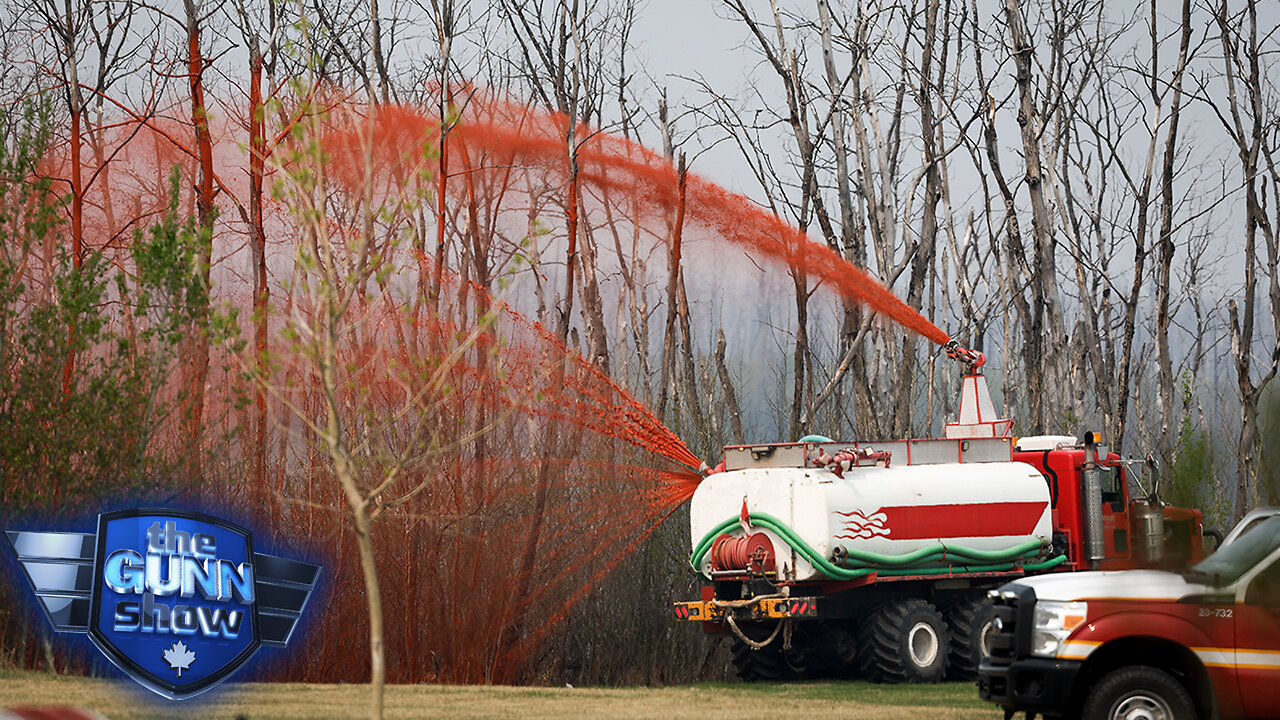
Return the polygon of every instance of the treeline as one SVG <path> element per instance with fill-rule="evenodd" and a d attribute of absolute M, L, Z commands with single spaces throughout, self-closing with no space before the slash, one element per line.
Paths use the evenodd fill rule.
<path fill-rule="evenodd" d="M 699 459 L 617 381 L 567 347 L 569 328 L 543 325 L 519 312 L 491 289 L 433 261 L 409 226 L 437 179 L 422 169 L 435 158 L 420 149 L 433 131 L 424 117 L 393 108 L 374 114 L 329 97 L 296 110 L 302 128 L 280 147 L 290 158 L 275 168 L 276 198 L 262 218 L 263 253 L 288 280 L 282 298 L 253 297 L 232 281 L 214 282 L 208 257 L 253 258 L 236 235 L 212 232 L 178 208 L 193 199 L 178 161 L 169 181 L 153 182 L 146 170 L 171 164 L 173 158 L 122 146 L 114 155 L 118 181 L 88 204 L 89 250 L 78 265 L 67 254 L 66 199 L 51 191 L 45 165 L 57 152 L 47 144 L 48 117 L 34 111 L 5 125 L 6 224 L 3 417 L 8 427 L 2 472 L 5 527 L 88 530 L 97 511 L 118 506 L 192 507 L 225 516 L 254 530 L 256 546 L 310 558 L 326 567 L 319 595 L 291 653 L 262 658 L 258 677 L 324 682 L 670 682 L 705 672 L 707 650 L 666 622 L 666 598 L 690 593 L 689 574 L 672 572 L 687 549 L 676 516 L 697 484 Z M 7 664 L 81 671 L 100 665 L 82 644 L 51 637 L 15 564 L 9 564 L 0 632 Z M 547 181 L 526 150 L 506 148 L 501 138 L 456 146 L 502 162 L 474 170 L 445 195 L 471 213 L 483 212 L 475 187 L 526 163 L 522 184 Z M 95 202 L 105 195 L 140 213 L 127 239 L 98 245 L 104 215 Z M 470 112 L 477 128 L 511 110 L 522 120 L 522 145 L 537 124 L 554 131 L 560 120 L 500 102 L 483 118 L 478 102 Z M 653 646 L 642 663 L 614 648 L 621 636 L 643 644 L 655 629 L 673 642 Z M 127 142 L 153 148 L 168 136 L 149 126 L 132 133 Z M 206 353 L 207 383 L 192 384 L 193 353 Z M 641 573 L 618 591 L 614 579 Z"/>
<path fill-rule="evenodd" d="M 1118 17 L 1099 2 L 1028 2 L 754 6 L 723 0 L 724 32 L 737 32 L 760 59 L 747 90 L 684 83 L 685 100 L 668 104 L 665 78 L 645 78 L 633 0 L 402 4 L 192 0 L 167 11 L 130 3 L 31 1 L 5 7 L 0 281 L 0 473 L 6 522 L 79 527 L 107 504 L 236 506 L 265 543 L 333 566 L 319 620 L 267 676 L 300 680 L 662 683 L 721 676 L 724 652 L 666 618 L 670 600 L 695 593 L 680 505 L 693 487 L 676 435 L 698 459 L 714 461 L 720 444 L 821 434 L 865 438 L 930 434 L 954 408 L 955 372 L 934 346 L 834 291 L 805 262 L 764 259 L 700 214 L 699 151 L 727 140 L 759 183 L 740 221 L 764 234 L 755 212 L 780 219 L 874 276 L 963 344 L 988 352 L 988 373 L 1018 433 L 1104 430 L 1113 445 L 1164 460 L 1169 498 L 1203 507 L 1222 521 L 1275 498 L 1273 381 L 1280 359 L 1278 101 L 1269 78 L 1276 38 L 1259 28 L 1255 3 L 1183 3 Z M 19 666 L 84 670 L 92 660 L 51 641 L 18 582 L 7 582 L 0 618 L 0 660 Z"/>

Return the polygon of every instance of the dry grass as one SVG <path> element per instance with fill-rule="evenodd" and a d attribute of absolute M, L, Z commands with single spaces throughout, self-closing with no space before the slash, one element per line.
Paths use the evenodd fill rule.
<path fill-rule="evenodd" d="M 739 720 L 777 717 L 906 720 L 937 718 L 948 720 L 999 718 L 999 710 L 978 700 L 972 684 L 887 687 L 857 682 L 765 685 L 704 685 L 658 688 L 551 688 L 447 686 L 390 686 L 387 691 L 387 718 L 516 718 L 526 720 L 545 718 L 694 719 L 732 718 Z M 0 674 L 0 707 L 58 704 L 94 709 L 110 720 L 149 720 L 155 718 L 191 718 L 269 720 L 304 718 L 368 718 L 368 686 L 288 684 L 228 684 L 183 704 L 167 702 L 129 682 L 8 671 Z"/>

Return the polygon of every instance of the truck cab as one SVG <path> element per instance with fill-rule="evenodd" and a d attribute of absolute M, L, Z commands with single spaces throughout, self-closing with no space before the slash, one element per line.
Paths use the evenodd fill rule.
<path fill-rule="evenodd" d="M 1019 579 L 991 593 L 996 615 L 990 655 L 979 666 L 979 696 L 1004 707 L 1007 717 L 1017 713 L 1094 718 L 1163 718 L 1170 720 L 1222 718 L 1280 718 L 1280 693 L 1274 691 L 1280 681 L 1280 516 L 1270 516 L 1210 557 L 1178 573 L 1156 570 L 1083 572 Z"/>
<path fill-rule="evenodd" d="M 1097 433 L 1089 432 L 1081 440 L 1070 436 L 1041 436 L 1017 438 L 1012 459 L 1034 466 L 1044 475 L 1051 496 L 1055 547 L 1069 559 L 1060 570 L 1180 569 L 1204 558 L 1202 515 L 1198 510 L 1164 505 L 1156 499 L 1156 487 L 1144 488 L 1138 479 L 1143 463 L 1122 460 L 1118 454 L 1106 451 Z"/>

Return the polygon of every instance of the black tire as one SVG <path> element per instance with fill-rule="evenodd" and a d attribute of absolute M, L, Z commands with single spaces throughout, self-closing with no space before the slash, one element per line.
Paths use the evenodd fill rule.
<path fill-rule="evenodd" d="M 977 679 L 979 662 L 990 652 L 990 636 L 995 615 L 993 601 L 984 595 L 963 597 L 948 604 L 943 610 L 950 635 L 948 680 L 969 681 Z"/>
<path fill-rule="evenodd" d="M 875 682 L 888 683 L 936 683 L 944 678 L 948 662 L 949 633 L 942 617 L 930 603 L 919 599 L 908 599 L 889 603 L 875 610 L 868 619 L 860 636 L 859 668 L 864 677 Z"/>
<path fill-rule="evenodd" d="M 803 678 L 808 670 L 808 662 L 801 637 L 793 637 L 792 649 L 783 650 L 784 641 L 781 631 L 778 635 L 765 648 L 755 649 L 734 636 L 731 651 L 732 661 L 739 677 L 746 682 L 791 680 Z M 751 640 L 762 641 L 772 633 L 772 628 L 752 623 L 741 623 L 740 628 Z"/>
<path fill-rule="evenodd" d="M 809 662 L 808 677 L 816 679 L 851 679 L 858 676 L 857 656 L 858 652 L 858 638 L 852 623 L 836 622 L 823 622 L 816 625 L 812 640 L 812 651 L 806 654 Z"/>
<path fill-rule="evenodd" d="M 1083 720 L 1125 720 L 1129 718 L 1149 718 L 1153 720 L 1194 720 L 1197 716 L 1193 699 L 1185 687 L 1171 675 L 1157 668 L 1140 665 L 1120 668 L 1109 673 L 1096 683 L 1085 700 L 1082 716 Z"/>

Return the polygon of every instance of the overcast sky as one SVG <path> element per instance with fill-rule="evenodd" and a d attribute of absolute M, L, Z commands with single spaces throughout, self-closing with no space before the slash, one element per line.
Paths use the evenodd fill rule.
<path fill-rule="evenodd" d="M 649 0 L 641 6 L 633 32 L 634 42 L 645 63 L 645 70 L 660 87 L 667 87 L 671 104 L 676 107 L 684 100 L 696 101 L 696 92 L 688 78 L 701 78 L 721 92 L 734 96 L 749 79 L 760 60 L 759 54 L 743 46 L 745 27 L 718 15 L 720 0 Z M 695 171 L 735 191 L 754 196 L 759 192 L 734 148 L 727 144 L 703 154 L 695 163 Z M 691 152 L 702 148 L 690 147 Z"/>

